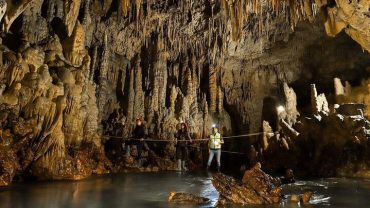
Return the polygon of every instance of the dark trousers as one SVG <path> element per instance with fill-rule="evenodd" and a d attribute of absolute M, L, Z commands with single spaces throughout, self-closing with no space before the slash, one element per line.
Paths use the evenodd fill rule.
<path fill-rule="evenodd" d="M 144 149 L 144 145 L 143 142 L 138 142 L 137 145 L 137 149 L 138 159 L 141 159 L 142 153 Z"/>
<path fill-rule="evenodd" d="M 137 153 L 138 159 L 141 159 L 142 155 L 142 153 L 144 150 L 144 142 L 140 141 L 129 141 L 125 144 L 127 145 L 126 154 L 128 156 L 130 156 L 131 151 L 131 147 L 134 145 L 136 145 L 137 149 Z"/>
<path fill-rule="evenodd" d="M 176 146 L 176 158 L 179 160 L 185 161 L 188 160 L 188 148 L 185 146 L 178 146 L 180 145 Z"/>

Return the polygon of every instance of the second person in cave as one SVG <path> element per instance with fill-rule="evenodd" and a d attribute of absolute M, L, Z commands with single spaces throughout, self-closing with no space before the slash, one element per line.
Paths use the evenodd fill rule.
<path fill-rule="evenodd" d="M 187 127 L 186 123 L 183 122 L 179 125 L 181 126 L 177 133 L 175 134 L 176 142 L 176 152 L 177 166 L 177 170 L 180 171 L 185 171 L 187 170 L 186 166 L 186 162 L 188 159 L 188 143 L 191 143 L 192 141 L 190 134 Z"/>
<path fill-rule="evenodd" d="M 141 158 L 143 150 L 144 150 L 144 146 L 145 130 L 143 123 L 143 119 L 142 118 L 138 118 L 136 121 L 136 125 L 132 133 L 132 137 L 135 139 L 128 145 L 127 146 L 127 150 L 126 155 L 129 156 L 130 156 L 130 145 L 136 145 L 137 149 L 138 162 L 138 166 L 141 167 L 142 165 L 142 158 Z"/>

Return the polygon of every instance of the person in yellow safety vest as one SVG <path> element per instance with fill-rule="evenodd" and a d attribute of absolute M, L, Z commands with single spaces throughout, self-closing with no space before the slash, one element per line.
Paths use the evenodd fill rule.
<path fill-rule="evenodd" d="M 220 171 L 221 163 L 221 146 L 224 142 L 222 138 L 220 133 L 218 132 L 218 128 L 215 126 L 213 126 L 212 129 L 212 133 L 210 136 L 208 143 L 209 152 L 209 156 L 207 165 L 207 169 L 209 169 L 212 162 L 214 156 L 216 156 L 217 164 L 217 170 Z"/>

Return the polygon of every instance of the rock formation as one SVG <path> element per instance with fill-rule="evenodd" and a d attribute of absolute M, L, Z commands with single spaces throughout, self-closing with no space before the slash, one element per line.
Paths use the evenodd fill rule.
<path fill-rule="evenodd" d="M 189 193 L 181 193 L 171 192 L 169 195 L 168 201 L 172 203 L 183 204 L 195 204 L 199 205 L 204 204 L 209 202 L 209 199 L 203 197 L 199 197 Z"/>
<path fill-rule="evenodd" d="M 241 183 L 230 177 L 226 176 L 222 174 L 214 174 L 212 183 L 215 187 L 220 195 L 218 202 L 220 204 L 240 204 L 244 205 L 249 204 L 276 204 L 280 202 L 281 198 L 281 188 L 279 182 L 279 180 L 268 175 L 261 170 L 261 165 L 258 163 L 251 169 L 245 172 Z"/>
<path fill-rule="evenodd" d="M 240 134 L 260 131 L 264 120 L 270 124 L 271 130 L 264 138 L 264 149 L 277 148 L 272 143 L 284 143 L 285 150 L 294 151 L 290 144 L 292 138 L 271 136 L 272 132 L 281 129 L 291 137 L 302 137 L 306 135 L 293 125 L 300 123 L 298 111 L 299 105 L 292 90 L 287 84 L 306 84 L 314 79 L 318 79 L 327 84 L 338 74 L 350 71 L 355 75 L 369 64 L 368 57 L 351 39 L 338 33 L 342 29 L 365 49 L 369 51 L 368 3 L 364 1 L 321 1 L 317 0 L 289 1 L 224 0 L 216 1 L 171 1 L 153 0 L 145 1 L 111 0 L 107 1 L 89 0 L 26 0 L 14 1 L 0 1 L 1 38 L 0 53 L 0 114 L 5 116 L 1 117 L 0 133 L 2 166 L 4 170 L 0 175 L 3 184 L 9 184 L 13 177 L 20 178 L 32 176 L 42 179 L 81 179 L 91 174 L 123 170 L 127 167 L 135 166 L 135 158 L 123 158 L 123 139 L 129 138 L 136 118 L 143 117 L 149 138 L 169 141 L 162 143 L 147 143 L 145 166 L 150 170 L 172 169 L 175 153 L 173 139 L 178 123 L 182 121 L 188 123 L 193 139 L 207 138 L 212 124 L 218 124 L 224 135 Z M 325 122 L 326 117 L 332 118 L 326 101 L 332 97 L 317 96 L 313 88 L 313 98 L 315 118 L 306 122 Z M 258 155 L 260 151 L 254 141 L 239 140 L 228 144 L 233 148 L 237 147 L 242 151 L 253 149 L 253 155 Z M 346 96 L 354 94 L 364 102 L 368 102 L 368 91 L 360 90 L 362 94 L 346 85 Z M 192 152 L 195 156 L 190 163 L 201 166 L 202 147 L 200 143 Z M 276 115 L 276 106 L 285 103 L 286 115 Z M 351 84 L 359 80 L 349 76 Z M 334 39 L 328 38 L 326 34 L 339 36 Z M 363 114 L 369 115 L 367 107 Z"/>
<path fill-rule="evenodd" d="M 368 177 L 369 158 L 368 149 L 370 134 L 370 122 L 364 116 L 364 105 L 360 103 L 348 103 L 332 104 L 333 111 L 329 111 L 328 104 L 324 94 L 317 96 L 315 85 L 311 85 L 312 116 L 299 117 L 296 123 L 292 124 L 288 124 L 284 119 L 280 121 L 281 128 L 280 132 L 270 137 L 265 136 L 261 142 L 264 148 L 261 152 L 260 158 L 266 169 L 273 172 L 288 168 L 293 168 L 299 175 L 334 176 L 338 175 L 345 176 L 355 176 Z M 338 86 L 338 80 L 335 85 Z"/>

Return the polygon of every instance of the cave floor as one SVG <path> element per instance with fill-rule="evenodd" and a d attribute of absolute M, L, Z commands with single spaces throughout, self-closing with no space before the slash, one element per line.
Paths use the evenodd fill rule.
<path fill-rule="evenodd" d="M 168 207 L 181 207 L 181 206 L 167 203 L 167 199 L 169 192 L 173 191 L 180 192 L 187 192 L 206 197 L 211 199 L 211 202 L 203 207 L 211 207 L 217 202 L 218 194 L 211 183 L 211 175 L 206 173 L 190 173 L 162 172 L 160 173 L 131 173 L 101 176 L 79 181 L 31 182 L 14 184 L 8 187 L 0 188 L 0 207 L 4 208 L 9 207 L 36 207 L 40 208 L 47 207 L 87 207 L 91 208 L 100 207 Z M 323 179 L 312 181 L 299 181 L 295 184 L 285 186 L 283 190 L 283 194 L 293 194 L 301 193 L 306 190 L 311 190 L 314 194 L 312 198 L 310 207 L 369 207 L 370 201 L 370 180 L 360 179 L 344 179 L 335 178 L 331 179 Z M 298 207 L 298 205 L 290 202 L 284 202 L 274 207 Z"/>

